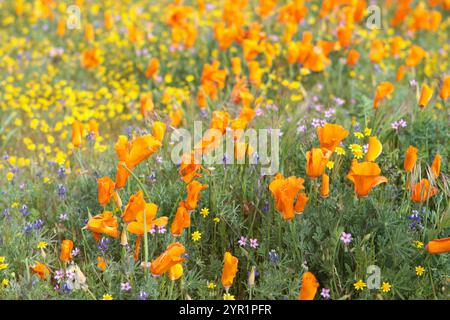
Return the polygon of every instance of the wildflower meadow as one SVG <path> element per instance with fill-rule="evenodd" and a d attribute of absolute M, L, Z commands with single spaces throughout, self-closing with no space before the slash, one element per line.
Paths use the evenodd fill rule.
<path fill-rule="evenodd" d="M 3 0 L 0 5 L 0 300 L 447 300 L 449 296 L 450 268 L 449 146 L 450 46 L 450 1 L 446 0 L 117 0 Z"/>

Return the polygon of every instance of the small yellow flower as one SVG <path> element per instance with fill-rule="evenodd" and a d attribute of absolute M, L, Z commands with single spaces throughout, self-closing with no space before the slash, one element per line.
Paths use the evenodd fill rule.
<path fill-rule="evenodd" d="M 112 295 L 108 294 L 104 294 L 102 298 L 102 300 L 113 300 L 113 299 Z"/>
<path fill-rule="evenodd" d="M 50 178 L 48 177 L 44 177 L 43 180 L 44 183 L 46 184 L 50 182 Z"/>
<path fill-rule="evenodd" d="M 207 208 L 202 208 L 200 212 L 200 214 L 204 217 L 202 218 L 206 218 L 209 214 L 209 209 Z"/>
<path fill-rule="evenodd" d="M 47 243 L 43 241 L 42 241 L 38 243 L 37 248 L 40 249 L 45 249 L 47 247 Z"/>
<path fill-rule="evenodd" d="M 332 161 L 328 161 L 326 165 L 326 166 L 329 170 L 333 169 L 334 165 L 334 162 Z"/>
<path fill-rule="evenodd" d="M 392 285 L 388 282 L 383 282 L 381 288 L 382 292 L 386 293 L 390 291 L 392 287 Z"/>
<path fill-rule="evenodd" d="M 3 270 L 7 268 L 8 266 L 8 264 L 6 263 L 0 263 L 0 270 Z"/>
<path fill-rule="evenodd" d="M 364 137 L 364 134 L 360 132 L 355 132 L 354 135 L 356 138 L 361 139 Z"/>
<path fill-rule="evenodd" d="M 345 155 L 345 149 L 341 147 L 336 147 L 335 150 L 336 154 L 341 155 Z"/>
<path fill-rule="evenodd" d="M 209 289 L 215 289 L 216 288 L 216 284 L 213 283 L 215 282 L 208 282 L 207 287 Z"/>
<path fill-rule="evenodd" d="M 234 295 L 232 295 L 228 293 L 224 293 L 223 299 L 226 300 L 235 300 L 235 299 Z"/>
<path fill-rule="evenodd" d="M 365 286 L 366 288 L 366 283 L 364 282 L 360 279 L 355 283 L 354 282 L 354 286 L 356 290 L 362 290 L 360 291 L 364 290 Z"/>
<path fill-rule="evenodd" d="M 2 282 L 2 286 L 7 287 L 9 284 L 9 280 L 7 279 L 3 279 Z"/>
<path fill-rule="evenodd" d="M 14 177 L 14 173 L 12 172 L 8 172 L 6 175 L 6 177 L 8 181 L 12 181 Z"/>
<path fill-rule="evenodd" d="M 361 159 L 364 155 L 363 151 L 356 151 L 353 153 L 355 158 L 357 159 Z"/>
<path fill-rule="evenodd" d="M 360 151 L 364 150 L 363 149 L 361 145 L 357 144 L 351 144 L 350 146 L 349 144 L 349 149 L 354 153 Z"/>
<path fill-rule="evenodd" d="M 424 244 L 423 242 L 416 240 L 414 242 L 413 240 L 413 245 L 417 248 L 419 248 L 417 249 L 423 248 Z"/>
<path fill-rule="evenodd" d="M 0 256 L 0 263 L 3 263 L 5 260 L 6 259 L 5 256 Z"/>
<path fill-rule="evenodd" d="M 417 266 L 415 267 L 416 275 L 418 276 L 422 276 L 424 274 L 425 270 L 426 269 L 421 266 Z"/>
<path fill-rule="evenodd" d="M 365 128 L 364 130 L 364 134 L 366 137 L 371 136 L 372 132 L 372 129 L 368 128 Z"/>
<path fill-rule="evenodd" d="M 218 217 L 216 217 L 212 220 L 216 223 L 219 223 L 220 222 L 220 218 Z"/>
<path fill-rule="evenodd" d="M 12 202 L 11 208 L 15 208 L 19 206 L 19 203 L 18 202 L 14 202 L 13 204 Z"/>
<path fill-rule="evenodd" d="M 192 236 L 192 240 L 195 241 L 199 241 L 201 238 L 201 233 L 198 231 L 194 231 L 196 232 L 193 232 L 191 236 Z"/>

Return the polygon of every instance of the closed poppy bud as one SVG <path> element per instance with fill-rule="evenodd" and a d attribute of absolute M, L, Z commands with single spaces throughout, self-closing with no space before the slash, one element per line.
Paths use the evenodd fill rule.
<path fill-rule="evenodd" d="M 368 150 L 366 155 L 365 160 L 370 162 L 374 162 L 382 152 L 382 146 L 381 142 L 376 138 L 378 137 L 370 137 L 369 140 L 368 145 Z"/>
<path fill-rule="evenodd" d="M 41 280 L 45 280 L 50 273 L 50 269 L 44 264 L 40 262 L 37 262 L 30 268 L 32 272 L 38 275 Z"/>
<path fill-rule="evenodd" d="M 166 124 L 160 121 L 155 121 L 153 125 L 153 129 L 152 134 L 158 141 L 162 142 L 163 139 L 165 134 L 166 128 Z"/>
<path fill-rule="evenodd" d="M 340 125 L 327 123 L 322 127 L 317 127 L 317 133 L 320 143 L 320 147 L 328 150 L 334 152 L 335 148 L 348 136 L 349 132 Z"/>
<path fill-rule="evenodd" d="M 150 266 L 150 270 L 153 276 L 159 276 L 169 271 L 170 268 L 177 264 L 184 262 L 186 259 L 181 257 L 185 252 L 185 247 L 180 243 L 176 242 L 168 246 L 166 250 L 159 257 L 152 261 Z"/>
<path fill-rule="evenodd" d="M 140 110 L 141 114 L 144 118 L 147 117 L 148 113 L 154 110 L 153 95 L 150 91 L 149 93 L 143 94 L 141 95 L 140 100 Z"/>
<path fill-rule="evenodd" d="M 90 42 L 94 40 L 94 35 L 95 35 L 93 26 L 91 25 L 93 24 L 87 23 L 85 29 L 85 37 L 86 41 Z"/>
<path fill-rule="evenodd" d="M 118 192 L 117 191 L 112 193 L 114 194 L 112 195 L 114 203 L 115 203 L 116 207 L 121 208 L 122 206 L 122 201 Z"/>
<path fill-rule="evenodd" d="M 411 172 L 416 162 L 418 157 L 417 155 L 418 149 L 410 145 L 407 149 L 404 161 L 404 168 L 406 172 Z"/>
<path fill-rule="evenodd" d="M 404 65 L 401 65 L 397 70 L 396 77 L 396 81 L 399 82 L 403 79 L 405 74 L 406 68 Z"/>
<path fill-rule="evenodd" d="M 103 271 L 105 271 L 107 267 L 107 265 L 104 258 L 99 256 L 98 258 L 97 256 L 97 267 Z"/>
<path fill-rule="evenodd" d="M 305 203 L 299 204 L 299 201 L 302 202 L 302 199 L 297 199 L 297 203 L 294 207 L 294 202 L 296 197 L 300 190 L 304 189 L 303 182 L 304 184 L 304 179 L 293 176 L 286 178 L 280 173 L 275 176 L 273 181 L 269 185 L 269 190 L 271 191 L 276 203 L 276 208 L 280 213 L 283 217 L 284 220 L 293 220 L 295 212 L 299 213 L 299 209 L 303 212 L 303 208 L 296 207 L 299 206 L 304 206 Z"/>
<path fill-rule="evenodd" d="M 433 92 L 433 90 L 426 84 L 424 84 L 422 88 L 421 95 L 420 94 L 419 104 L 418 104 L 421 109 L 424 109 L 428 104 L 432 96 Z"/>
<path fill-rule="evenodd" d="M 351 49 L 348 54 L 347 59 L 347 65 L 351 66 L 356 65 L 357 61 L 358 62 L 360 55 L 358 51 L 354 49 Z"/>
<path fill-rule="evenodd" d="M 325 167 L 328 162 L 329 158 L 331 155 L 331 151 L 325 151 L 319 148 L 314 148 L 310 151 L 306 151 L 306 175 L 310 178 L 314 179 L 319 177 L 324 173 Z"/>
<path fill-rule="evenodd" d="M 169 277 L 171 281 L 174 281 L 180 279 L 183 274 L 183 268 L 182 264 L 179 263 L 173 266 L 169 269 Z"/>
<path fill-rule="evenodd" d="M 394 89 L 394 87 L 392 83 L 385 81 L 387 82 L 381 82 L 377 87 L 374 99 L 374 109 L 378 109 L 379 105 L 379 104 L 384 98 L 393 93 Z"/>
<path fill-rule="evenodd" d="M 256 271 L 256 267 L 254 266 L 252 266 L 251 269 L 250 274 L 249 272 L 248 283 L 249 287 L 253 287 L 255 284 Z"/>
<path fill-rule="evenodd" d="M 232 67 L 232 71 L 235 76 L 239 77 L 241 73 L 241 61 L 239 57 L 234 57 L 231 59 Z"/>
<path fill-rule="evenodd" d="M 438 191 L 436 187 L 430 185 L 430 183 L 428 179 L 423 179 L 418 183 L 414 184 L 412 187 L 412 192 L 411 197 L 412 201 L 418 203 L 422 202 L 422 203 L 427 201 L 430 198 L 437 194 Z"/>
<path fill-rule="evenodd" d="M 450 94 L 450 76 L 446 76 L 443 82 L 442 87 L 440 91 L 440 95 L 441 99 L 445 100 L 449 98 Z"/>
<path fill-rule="evenodd" d="M 57 35 L 61 37 L 63 37 L 65 33 L 65 27 L 66 23 L 65 20 L 61 19 L 58 21 L 57 28 Z"/>
<path fill-rule="evenodd" d="M 431 172 L 435 175 L 433 176 L 438 177 L 440 175 L 441 157 L 438 153 L 435 156 L 435 157 L 431 166 Z"/>
<path fill-rule="evenodd" d="M 238 264 L 238 258 L 234 257 L 230 252 L 226 252 L 224 256 L 224 265 L 222 273 L 221 281 L 224 288 L 226 289 L 230 288 L 233 283 L 235 277 L 238 270 L 237 268 Z"/>
<path fill-rule="evenodd" d="M 344 26 L 339 26 L 337 30 L 337 35 L 339 43 L 342 47 L 346 47 L 350 45 L 351 43 L 352 34 L 352 30 L 350 27 Z"/>
<path fill-rule="evenodd" d="M 112 28 L 114 24 L 114 20 L 112 16 L 111 12 L 107 11 L 105 11 L 104 16 L 104 25 L 105 29 L 109 30 L 112 29 Z"/>
<path fill-rule="evenodd" d="M 141 190 L 136 193 L 136 194 L 131 196 L 127 205 L 124 210 L 123 214 L 122 215 L 122 220 L 127 223 L 131 222 L 135 220 L 138 213 L 144 210 L 145 206 L 144 195 L 142 190 Z"/>
<path fill-rule="evenodd" d="M 81 146 L 83 139 L 83 126 L 79 121 L 75 120 L 72 125 L 72 142 L 73 146 L 77 148 Z"/>
<path fill-rule="evenodd" d="M 159 65 L 159 60 L 155 58 L 152 58 L 149 63 L 145 72 L 145 77 L 148 79 L 152 78 L 156 73 L 158 71 Z"/>
<path fill-rule="evenodd" d="M 194 180 L 187 185 L 187 194 L 188 192 L 187 198 L 185 202 L 187 210 L 193 210 L 197 207 L 197 203 L 200 198 L 200 191 L 207 188 L 209 186 L 207 185 L 203 185 L 198 181 Z"/>
<path fill-rule="evenodd" d="M 306 193 L 301 192 L 303 193 L 300 193 L 295 204 L 294 209 L 295 213 L 298 214 L 302 214 L 306 205 L 309 200 L 309 199 L 306 194 Z"/>
<path fill-rule="evenodd" d="M 298 296 L 298 300 L 314 300 L 316 294 L 318 289 L 319 285 L 316 278 L 312 273 L 308 271 L 303 274 L 301 288 Z"/>
<path fill-rule="evenodd" d="M 321 191 L 320 194 L 322 198 L 327 198 L 329 195 L 329 177 L 327 174 L 323 174 L 322 177 Z"/>
<path fill-rule="evenodd" d="M 63 240 L 61 245 L 60 260 L 63 262 L 69 262 L 72 258 L 73 241 L 71 240 Z"/>
<path fill-rule="evenodd" d="M 358 163 L 355 159 L 351 166 L 350 171 L 346 177 L 353 182 L 355 191 L 358 197 L 366 197 L 371 190 L 376 186 L 382 183 L 387 183 L 388 180 L 384 176 L 380 176 L 381 170 L 377 164 L 373 162 L 366 162 Z"/>
<path fill-rule="evenodd" d="M 450 238 L 444 238 L 442 239 L 436 239 L 431 241 L 426 245 L 426 249 L 428 253 L 433 254 L 439 254 L 446 253 L 450 252 Z"/>
<path fill-rule="evenodd" d="M 376 39 L 372 42 L 372 44 L 371 49 L 369 54 L 371 62 L 376 63 L 380 62 L 384 57 L 385 54 L 384 45 L 383 41 Z"/>
<path fill-rule="evenodd" d="M 184 229 L 189 227 L 190 225 L 190 216 L 187 210 L 186 210 L 184 202 L 180 202 L 180 203 L 171 226 L 171 234 L 174 236 L 180 236 Z"/>
<path fill-rule="evenodd" d="M 101 178 L 97 180 L 98 186 L 98 200 L 100 204 L 100 205 L 105 206 L 110 202 L 111 196 L 112 196 L 114 192 L 115 184 L 112 180 L 112 179 L 106 176 Z"/>

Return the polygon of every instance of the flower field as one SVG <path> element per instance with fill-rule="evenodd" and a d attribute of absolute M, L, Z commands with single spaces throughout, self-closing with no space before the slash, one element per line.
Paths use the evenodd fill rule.
<path fill-rule="evenodd" d="M 273 300 L 448 299 L 450 279 L 449 135 L 450 59 L 450 0 L 320 0 L 100 0 L 5 0 L 0 3 L 0 299 L 173 300 Z"/>

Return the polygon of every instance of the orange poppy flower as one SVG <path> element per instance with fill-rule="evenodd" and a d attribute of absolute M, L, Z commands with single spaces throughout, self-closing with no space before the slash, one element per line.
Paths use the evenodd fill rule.
<path fill-rule="evenodd" d="M 99 123 L 93 119 L 89 121 L 88 126 L 88 132 L 95 137 L 99 135 Z"/>
<path fill-rule="evenodd" d="M 89 69 L 94 68 L 100 64 L 100 59 L 99 54 L 97 50 L 98 49 L 94 47 L 83 52 L 81 58 L 81 64 L 83 68 Z"/>
<path fill-rule="evenodd" d="M 145 135 L 132 140 L 127 159 L 126 160 L 126 164 L 128 168 L 134 168 L 140 163 L 145 160 L 157 151 L 161 145 L 161 142 L 154 137 L 150 134 Z"/>
<path fill-rule="evenodd" d="M 130 176 L 130 172 L 126 169 L 126 163 L 122 161 L 121 160 L 118 164 L 118 165 L 115 182 L 115 187 L 118 189 L 120 189 L 124 187 L 125 186 L 129 176 Z"/>
<path fill-rule="evenodd" d="M 327 174 L 323 174 L 322 177 L 322 181 L 320 194 L 322 198 L 327 198 L 329 195 L 329 177 Z"/>
<path fill-rule="evenodd" d="M 418 149 L 410 145 L 407 149 L 406 152 L 404 162 L 404 168 L 406 172 L 411 172 L 413 168 L 414 167 L 418 157 L 417 153 L 418 151 Z"/>
<path fill-rule="evenodd" d="M 56 33 L 59 37 L 63 37 L 65 33 L 65 29 L 66 21 L 62 19 L 59 19 L 57 25 L 57 29 Z"/>
<path fill-rule="evenodd" d="M 424 109 L 428 104 L 433 94 L 433 90 L 426 84 L 424 84 L 422 88 L 421 95 L 420 94 L 419 104 L 418 104 L 421 109 Z"/>
<path fill-rule="evenodd" d="M 275 7 L 277 3 L 277 0 L 259 0 L 258 3 L 259 3 L 255 10 L 256 13 L 263 18 L 267 17 L 271 14 Z"/>
<path fill-rule="evenodd" d="M 154 110 L 153 95 L 150 91 L 149 93 L 147 93 L 141 94 L 140 101 L 140 109 L 141 115 L 145 118 L 148 116 L 149 112 L 150 112 Z"/>
<path fill-rule="evenodd" d="M 112 15 L 110 11 L 105 11 L 104 16 L 104 25 L 105 29 L 110 30 L 111 30 L 114 25 L 114 20 Z"/>
<path fill-rule="evenodd" d="M 319 286 L 319 284 L 314 274 L 308 271 L 303 274 L 301 288 L 298 296 L 298 300 L 314 300 L 316 294 Z"/>
<path fill-rule="evenodd" d="M 163 274 L 176 264 L 181 263 L 187 259 L 181 257 L 185 252 L 185 247 L 181 243 L 175 242 L 168 246 L 166 250 L 157 258 L 151 262 L 150 270 L 153 276 L 159 276 Z"/>
<path fill-rule="evenodd" d="M 155 139 L 161 142 L 162 142 L 163 139 L 166 131 L 166 124 L 160 121 L 155 121 L 153 125 L 152 135 L 156 138 Z"/>
<path fill-rule="evenodd" d="M 87 224 L 84 228 L 89 230 L 93 232 L 93 235 L 96 240 L 99 240 L 101 234 L 105 234 L 112 237 L 117 238 L 119 237 L 119 233 L 118 226 L 117 217 L 115 217 L 111 211 L 105 211 L 101 214 L 97 215 L 90 219 Z"/>
<path fill-rule="evenodd" d="M 384 45 L 383 41 L 376 39 L 372 42 L 372 44 L 371 49 L 369 55 L 371 62 L 375 63 L 379 63 L 384 57 L 385 53 Z"/>
<path fill-rule="evenodd" d="M 237 77 L 239 77 L 241 74 L 242 70 L 241 63 L 241 59 L 238 57 L 233 57 L 232 59 L 231 57 L 232 70 L 233 74 Z"/>
<path fill-rule="evenodd" d="M 324 52 L 323 48 L 319 46 L 315 46 L 309 53 L 304 63 L 304 68 L 308 69 L 314 72 L 320 72 L 324 70 L 331 62 L 328 58 Z"/>
<path fill-rule="evenodd" d="M 179 108 L 176 109 L 169 112 L 169 117 L 171 121 L 171 125 L 176 128 L 179 126 L 183 118 L 183 110 Z"/>
<path fill-rule="evenodd" d="M 316 130 L 320 143 L 320 147 L 328 150 L 334 152 L 335 148 L 348 136 L 349 132 L 340 125 L 327 123 L 322 127 L 318 126 Z"/>
<path fill-rule="evenodd" d="M 113 195 L 114 191 L 115 185 L 114 181 L 110 178 L 106 176 L 101 178 L 100 177 L 97 181 L 98 185 L 98 200 L 100 204 L 100 205 L 105 206 L 109 203 L 112 195 Z"/>
<path fill-rule="evenodd" d="M 152 78 L 157 72 L 159 68 L 159 60 L 156 58 L 152 58 L 149 62 L 146 69 L 145 73 L 145 77 L 148 79 Z"/>
<path fill-rule="evenodd" d="M 139 190 L 137 193 L 131 196 L 127 205 L 125 208 L 121 218 L 124 222 L 128 223 L 133 221 L 137 219 L 136 218 L 137 214 L 145 209 L 145 205 L 146 205 L 144 198 L 144 194 L 142 190 Z"/>
<path fill-rule="evenodd" d="M 32 272 L 38 275 L 41 280 L 45 280 L 50 273 L 50 269 L 44 264 L 40 262 L 37 262 L 30 268 Z"/>
<path fill-rule="evenodd" d="M 101 256 L 97 257 L 97 267 L 103 271 L 105 271 L 107 267 L 107 265 L 105 261 L 104 257 L 99 257 Z"/>
<path fill-rule="evenodd" d="M 341 47 L 346 47 L 350 45 L 351 44 L 352 32 L 352 28 L 347 26 L 341 26 L 337 28 L 337 36 L 339 43 Z"/>
<path fill-rule="evenodd" d="M 433 254 L 439 254 L 446 253 L 450 252 L 450 238 L 443 238 L 441 239 L 436 239 L 431 241 L 426 245 L 426 249 L 428 253 Z"/>
<path fill-rule="evenodd" d="M 374 109 L 378 109 L 380 102 L 387 96 L 393 93 L 394 91 L 394 85 L 390 82 L 385 81 L 387 82 L 381 82 L 377 87 L 374 99 Z"/>
<path fill-rule="evenodd" d="M 300 190 L 304 189 L 304 179 L 293 176 L 286 178 L 279 172 L 275 177 L 273 181 L 269 185 L 269 189 L 275 199 L 276 204 L 276 208 L 280 213 L 283 217 L 284 220 L 292 220 L 294 217 L 294 211 L 295 213 L 294 204 L 295 200 Z M 297 200 L 298 205 L 298 209 L 304 209 L 300 208 L 302 200 Z"/>
<path fill-rule="evenodd" d="M 262 68 L 260 68 L 260 65 L 258 61 L 251 61 L 248 63 L 249 75 L 249 80 L 251 84 L 255 86 L 259 86 L 261 84 L 263 73 L 264 73 Z"/>
<path fill-rule="evenodd" d="M 374 136 L 375 137 L 370 137 L 368 143 L 368 150 L 366 155 L 365 160 L 369 162 L 374 162 L 382 152 L 382 145 L 380 141 Z"/>
<path fill-rule="evenodd" d="M 381 170 L 377 164 L 373 162 L 366 162 L 358 163 L 355 159 L 352 163 L 350 170 L 346 178 L 353 182 L 355 191 L 358 197 L 366 197 L 371 190 L 376 186 L 382 183 L 387 183 L 388 181 L 386 177 L 380 176 Z"/>
<path fill-rule="evenodd" d="M 425 202 L 430 198 L 437 194 L 438 190 L 435 186 L 430 186 L 430 183 L 428 179 L 423 179 L 418 183 L 414 184 L 412 187 L 412 192 L 411 197 L 412 201 L 417 203 L 424 202 Z"/>
<path fill-rule="evenodd" d="M 94 28 L 91 23 L 87 23 L 85 27 L 85 37 L 86 41 L 91 42 L 94 40 L 95 32 L 94 33 Z"/>
<path fill-rule="evenodd" d="M 202 175 L 197 172 L 203 168 L 203 167 L 196 159 L 195 152 L 190 152 L 192 153 L 187 153 L 182 155 L 182 160 L 181 162 L 179 171 L 183 181 L 186 183 L 190 183 L 194 178 L 198 177 L 202 177 Z"/>
<path fill-rule="evenodd" d="M 212 115 L 211 123 L 209 128 L 219 130 L 223 135 L 226 131 L 226 129 L 229 123 L 229 119 L 230 117 L 228 113 L 224 111 L 214 111 Z"/>
<path fill-rule="evenodd" d="M 72 258 L 73 241 L 71 240 L 63 240 L 61 245 L 60 260 L 63 262 L 69 262 Z"/>
<path fill-rule="evenodd" d="M 435 177 L 438 177 L 440 174 L 441 160 L 441 156 L 437 153 L 435 156 L 431 166 L 431 171 Z"/>
<path fill-rule="evenodd" d="M 221 281 L 224 288 L 226 289 L 230 288 L 233 283 L 235 277 L 238 270 L 237 265 L 238 267 L 238 258 L 233 256 L 230 252 L 226 252 L 224 255 L 224 265 L 222 273 Z"/>
<path fill-rule="evenodd" d="M 306 175 L 310 178 L 314 179 L 320 177 L 323 173 L 331 155 L 331 151 L 324 149 L 318 148 L 314 148 L 311 150 L 306 152 Z"/>
<path fill-rule="evenodd" d="M 207 185 L 203 185 L 198 181 L 194 180 L 187 185 L 187 194 L 188 192 L 187 198 L 185 202 L 186 208 L 188 210 L 193 210 L 197 207 L 197 203 L 200 198 L 200 191 L 207 188 L 209 186 Z"/>
<path fill-rule="evenodd" d="M 83 124 L 82 125 L 79 121 L 75 120 L 72 125 L 72 142 L 73 146 L 77 148 L 80 147 L 83 141 L 83 133 L 84 129 Z"/>
<path fill-rule="evenodd" d="M 128 152 L 131 144 L 128 140 L 127 136 L 123 135 L 119 135 L 118 140 L 114 146 L 116 153 L 120 161 L 126 161 L 128 156 Z"/>
<path fill-rule="evenodd" d="M 443 83 L 440 91 L 440 95 L 441 99 L 445 100 L 449 98 L 450 94 L 450 76 L 446 76 L 443 81 Z"/>
<path fill-rule="evenodd" d="M 189 227 L 190 225 L 190 215 L 188 211 L 186 209 L 184 201 L 181 201 L 179 205 L 177 210 L 173 221 L 171 225 L 171 234 L 174 236 L 180 236 L 184 229 Z"/>
<path fill-rule="evenodd" d="M 399 36 L 397 36 L 393 38 L 391 42 L 391 55 L 395 57 L 397 57 L 400 53 L 401 50 L 404 46 L 405 42 L 403 38 Z"/>
<path fill-rule="evenodd" d="M 358 51 L 354 49 L 351 49 L 348 54 L 347 59 L 347 65 L 351 66 L 356 65 L 357 61 L 358 62 L 360 55 Z"/>
<path fill-rule="evenodd" d="M 418 65 L 426 55 L 426 51 L 422 48 L 420 46 L 414 45 L 413 45 L 410 50 L 409 56 L 406 58 L 406 62 L 405 63 L 407 67 L 414 67 Z"/>

